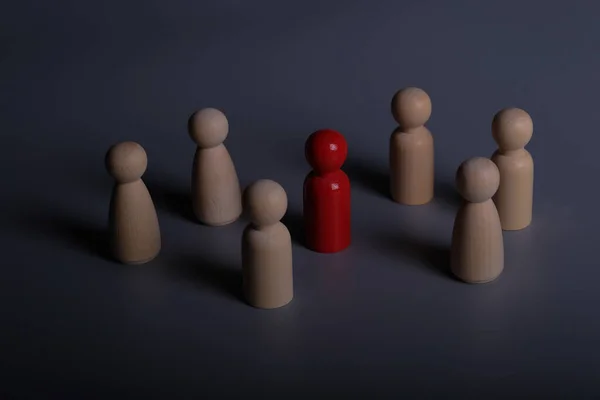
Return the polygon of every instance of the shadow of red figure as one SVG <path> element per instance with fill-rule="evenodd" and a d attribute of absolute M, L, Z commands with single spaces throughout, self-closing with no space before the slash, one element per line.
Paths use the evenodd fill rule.
<path fill-rule="evenodd" d="M 348 176 L 340 169 L 347 157 L 348 147 L 345 138 L 338 132 L 327 129 L 323 129 L 315 132 L 309 136 L 305 145 L 305 157 L 313 169 L 307 176 L 304 182 L 303 205 L 303 210 L 305 230 L 305 243 L 308 248 L 319 253 L 336 253 L 350 246 L 351 232 L 350 182 Z"/>

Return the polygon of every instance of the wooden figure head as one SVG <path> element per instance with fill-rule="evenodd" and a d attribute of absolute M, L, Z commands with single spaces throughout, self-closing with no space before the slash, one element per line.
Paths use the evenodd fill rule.
<path fill-rule="evenodd" d="M 137 143 L 130 141 L 119 143 L 110 147 L 105 157 L 105 165 L 108 172 L 118 183 L 128 183 L 136 181 L 140 179 L 146 170 L 147 166 L 147 156 L 145 151 L 142 146 Z"/>
<path fill-rule="evenodd" d="M 497 166 L 489 159 L 482 157 L 474 157 L 463 162 L 459 167 L 456 174 L 456 182 L 457 188 L 460 194 L 467 202 L 478 203 L 491 199 L 498 189 L 500 181 L 500 175 Z"/>
<path fill-rule="evenodd" d="M 393 97 L 391 104 L 391 108 L 392 114 L 397 123 L 405 130 L 413 129 L 425 125 L 431 116 L 432 106 L 430 98 L 426 92 L 421 89 L 413 87 L 409 87 L 399 90 Z"/>
<path fill-rule="evenodd" d="M 214 108 L 206 108 L 193 113 L 188 122 L 188 131 L 191 138 L 200 148 L 213 148 L 223 143 L 228 136 L 229 128 L 229 124 L 225 115 L 220 111 Z"/>
<path fill-rule="evenodd" d="M 518 108 L 507 108 L 498 112 L 494 117 L 492 123 L 492 135 L 498 146 L 501 151 L 511 151 L 524 148 L 532 138 L 533 130 L 533 123 L 529 114 L 523 110 Z"/>
<path fill-rule="evenodd" d="M 258 227 L 263 227 L 275 224 L 281 220 L 287 211 L 288 201 L 286 192 L 281 185 L 274 181 L 266 179 L 261 179 L 251 184 L 245 189 L 243 199 L 245 209 L 252 224 Z"/>

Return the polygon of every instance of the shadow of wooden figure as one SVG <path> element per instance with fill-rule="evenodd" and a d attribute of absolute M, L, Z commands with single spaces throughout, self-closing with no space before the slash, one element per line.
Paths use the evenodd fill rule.
<path fill-rule="evenodd" d="M 171 183 L 167 183 L 163 180 L 159 180 L 152 178 L 145 178 L 144 180 L 154 202 L 157 211 L 163 211 L 180 218 L 192 222 L 200 223 L 194 215 L 193 211 L 191 195 L 191 189 L 180 187 Z"/>
<path fill-rule="evenodd" d="M 244 301 L 242 290 L 242 275 L 241 266 L 232 265 L 201 254 L 179 254 L 173 257 L 167 257 L 169 261 L 165 271 L 175 279 L 187 281 L 202 288 L 211 290 L 221 295 L 237 300 Z"/>
<path fill-rule="evenodd" d="M 390 191 L 389 172 L 370 163 L 364 160 L 349 158 L 342 168 L 347 174 L 353 187 L 358 187 L 366 189 L 372 193 L 385 198 L 392 200 Z M 447 179 L 436 174 L 434 182 L 434 201 L 457 209 L 461 205 L 462 200 L 455 187 L 454 181 Z"/>
<path fill-rule="evenodd" d="M 349 157 L 341 169 L 346 172 L 350 180 L 351 187 L 358 187 L 363 188 L 381 197 L 391 199 L 389 187 L 389 175 L 385 170 L 380 169 L 366 161 Z"/>
<path fill-rule="evenodd" d="M 39 214 L 35 213 L 29 213 L 18 220 L 20 228 L 24 230 L 26 234 L 36 235 L 37 236 L 42 235 L 50 240 L 55 240 L 57 239 L 65 245 L 87 254 L 107 260 L 117 262 L 112 256 L 109 248 L 108 227 L 108 223 L 104 226 L 82 219 L 70 215 L 65 211 L 50 211 L 46 213 Z"/>
<path fill-rule="evenodd" d="M 290 233 L 293 243 L 301 246 L 305 246 L 305 237 L 303 216 L 301 212 L 294 210 L 288 209 L 281 221 L 288 229 Z"/>
<path fill-rule="evenodd" d="M 397 234 L 383 234 L 379 236 L 374 244 L 374 248 L 379 249 L 393 256 L 397 256 L 400 259 L 409 259 L 424 267 L 432 273 L 447 277 L 454 278 L 450 268 L 450 244 L 446 245 L 436 241 L 411 236 L 403 231 Z"/>

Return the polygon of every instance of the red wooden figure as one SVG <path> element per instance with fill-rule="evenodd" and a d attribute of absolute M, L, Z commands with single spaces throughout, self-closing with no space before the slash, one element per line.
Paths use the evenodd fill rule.
<path fill-rule="evenodd" d="M 336 253 L 350 246 L 351 232 L 350 182 L 348 176 L 340 169 L 347 158 L 348 147 L 345 138 L 339 133 L 333 130 L 325 129 L 314 132 L 308 137 L 305 147 L 305 157 L 313 169 L 307 176 L 304 182 L 303 208 L 306 242 L 307 248 L 320 253 Z"/>

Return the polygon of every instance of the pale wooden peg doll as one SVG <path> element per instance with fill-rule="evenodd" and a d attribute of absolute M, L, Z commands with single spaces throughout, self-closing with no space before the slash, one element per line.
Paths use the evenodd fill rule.
<path fill-rule="evenodd" d="M 119 261 L 126 264 L 143 264 L 155 258 L 161 250 L 161 238 L 157 214 L 150 193 L 141 178 L 147 167 L 147 156 L 145 150 L 137 143 L 129 141 L 117 144 L 111 147 L 106 154 L 105 161 L 107 171 L 116 181 L 113 190 L 110 204 L 109 219 L 109 230 L 111 251 L 114 257 Z"/>
<path fill-rule="evenodd" d="M 492 126 L 492 135 L 498 145 L 498 149 L 491 158 L 497 166 L 500 172 L 500 186 L 493 199 L 498 210 L 503 230 L 519 230 L 531 225 L 533 209 L 533 197 L 534 163 L 531 154 L 524 148 L 532 138 L 533 132 L 533 122 L 528 113 L 518 108 L 507 108 L 498 112 L 493 119 Z"/>
<path fill-rule="evenodd" d="M 453 229 L 451 251 L 451 269 L 454 275 L 468 283 L 482 283 L 489 282 L 495 279 L 502 273 L 504 266 L 504 249 L 502 231 L 499 216 L 492 198 L 498 188 L 500 179 L 498 168 L 491 160 L 481 157 L 476 157 L 463 162 L 458 169 L 456 176 L 457 188 L 464 201 L 456 216 Z"/>
<path fill-rule="evenodd" d="M 399 126 L 392 134 L 390 140 L 389 160 L 390 164 L 390 185 L 391 197 L 395 202 L 407 205 L 421 205 L 430 202 L 434 195 L 434 140 L 429 130 L 424 126 L 431 116 L 432 107 L 430 98 L 426 92 L 418 88 L 410 87 L 398 91 L 394 96 L 391 104 L 392 114 Z"/>
<path fill-rule="evenodd" d="M 248 215 L 251 222 L 243 232 L 242 247 L 243 290 L 248 303 L 256 308 L 271 309 L 281 307 L 289 303 L 293 298 L 292 246 L 290 233 L 287 228 L 280 220 L 285 215 L 287 208 L 287 195 L 283 188 L 275 181 L 262 179 L 253 183 L 244 192 L 244 208 Z"/>
<path fill-rule="evenodd" d="M 242 212 L 241 189 L 234 163 L 227 149 L 223 143 L 228 136 L 229 128 L 228 120 L 222 112 L 213 108 L 205 108 L 193 114 L 190 118 L 188 125 L 190 138 L 197 144 L 197 149 L 194 157 L 192 173 L 192 200 L 194 213 L 198 220 L 209 226 L 221 226 L 229 224 L 237 220 Z"/>

